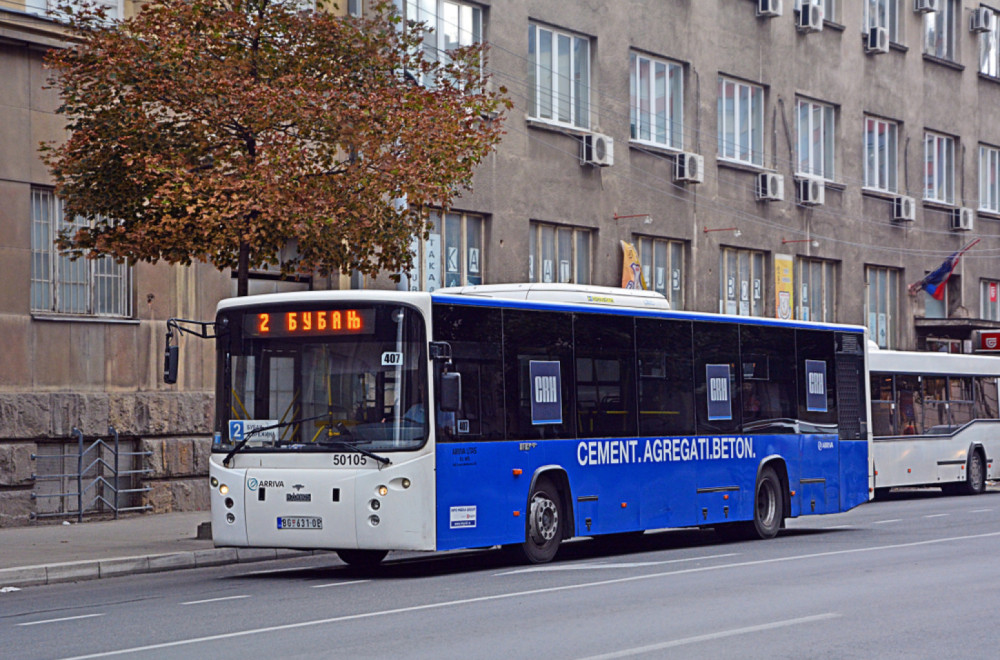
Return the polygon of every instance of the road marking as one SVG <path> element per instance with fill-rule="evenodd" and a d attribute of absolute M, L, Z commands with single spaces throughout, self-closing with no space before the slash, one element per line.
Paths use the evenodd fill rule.
<path fill-rule="evenodd" d="M 876 521 L 870 524 L 876 525 L 874 524 L 887 524 L 892 523 L 899 522 L 903 519 L 890 519 L 886 520 Z"/>
<path fill-rule="evenodd" d="M 93 614 L 90 614 L 74 616 L 52 619 L 21 623 L 17 624 L 19 626 L 31 626 L 52 623 L 83 619 L 104 616 L 104 613 L 97 613 Z"/>
<path fill-rule="evenodd" d="M 938 514 L 931 514 L 923 516 L 925 518 L 932 518 L 945 517 L 950 515 L 951 514 L 944 513 L 940 513 Z"/>
<path fill-rule="evenodd" d="M 608 660 L 653 652 L 706 641 L 712 641 L 740 635 L 759 632 L 797 625 L 827 620 L 840 617 L 840 613 L 827 613 L 774 622 L 685 638 L 603 654 L 586 657 L 580 660 Z"/>
<path fill-rule="evenodd" d="M 970 511 L 970 513 L 978 513 L 991 512 L 994 510 L 992 509 L 978 509 Z"/>
<path fill-rule="evenodd" d="M 236 596 L 231 596 L 208 599 L 184 602 L 181 603 L 181 605 L 191 605 L 209 603 L 222 601 L 242 599 L 249 598 L 249 595 L 234 595 Z"/>
<path fill-rule="evenodd" d="M 503 576 L 526 573 L 562 571 L 578 571 L 600 569 L 608 569 L 631 568 L 662 565 L 684 562 L 696 561 L 736 556 L 740 553 L 727 553 L 721 554 L 670 560 L 647 562 L 599 563 L 565 564 L 552 564 L 513 570 L 495 574 L 495 576 Z"/>
<path fill-rule="evenodd" d="M 353 581 L 330 583 L 326 584 L 314 585 L 310 588 L 322 588 L 351 585 L 366 583 L 372 580 L 357 580 Z"/>
<path fill-rule="evenodd" d="M 538 595 L 563 592 L 677 576 L 729 569 L 757 566 L 870 552 L 893 551 L 901 549 L 961 541 L 986 539 L 1000 537 L 1000 531 L 986 533 L 943 538 L 888 545 L 839 550 L 691 568 L 633 576 L 614 578 L 589 582 L 505 593 L 384 610 L 359 613 L 212 635 L 70 657 L 63 660 L 81 660 L 131 654 L 145 651 L 166 649 L 195 644 L 330 624 L 454 607 Z"/>

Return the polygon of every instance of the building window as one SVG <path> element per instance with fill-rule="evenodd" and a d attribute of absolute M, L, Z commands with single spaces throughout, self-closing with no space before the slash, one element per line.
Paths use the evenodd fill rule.
<path fill-rule="evenodd" d="M 531 24 L 529 28 L 529 115 L 534 118 L 584 129 L 589 128 L 590 98 L 590 44 L 588 39 Z"/>
<path fill-rule="evenodd" d="M 925 13 L 923 17 L 924 23 L 924 53 L 943 59 L 955 61 L 957 57 L 956 47 L 957 37 L 957 30 L 961 17 L 961 12 L 958 0 L 942 0 L 938 11 Z"/>
<path fill-rule="evenodd" d="M 61 3 L 57 0 L 25 0 L 24 5 L 27 13 L 43 16 L 47 16 L 47 11 L 56 11 Z M 118 19 L 123 17 L 121 0 L 95 0 L 92 4 L 96 7 L 103 7 L 107 12 L 108 19 Z M 77 10 L 82 9 L 85 5 L 85 3 L 69 0 L 68 4 Z"/>
<path fill-rule="evenodd" d="M 455 49 L 480 43 L 482 39 L 482 9 L 475 6 L 448 0 L 406 0 L 404 8 L 401 0 L 395 0 L 397 9 L 412 23 L 423 23 L 431 30 L 424 35 L 423 49 L 425 57 L 430 61 L 446 64 L 448 60 L 446 53 Z M 360 15 L 361 5 L 360 0 L 349 3 L 348 10 L 352 15 Z M 421 82 L 429 87 L 433 82 L 432 77 L 426 75 Z"/>
<path fill-rule="evenodd" d="M 818 176 L 831 181 L 834 176 L 834 106 L 803 100 L 798 100 L 797 105 L 798 149 L 797 173 Z"/>
<path fill-rule="evenodd" d="M 718 152 L 720 157 L 759 166 L 763 166 L 763 157 L 764 95 L 762 87 L 720 77 L 718 85 Z"/>
<path fill-rule="evenodd" d="M 796 318 L 803 320 L 821 322 L 835 322 L 836 282 L 837 264 L 831 261 L 805 258 L 798 258 L 795 280 L 797 284 Z"/>
<path fill-rule="evenodd" d="M 349 15 L 353 16 L 358 17 L 362 16 L 363 7 L 362 6 L 362 0 L 347 0 L 347 11 Z"/>
<path fill-rule="evenodd" d="M 863 34 L 867 34 L 870 28 L 879 27 L 887 29 L 890 42 L 898 43 L 902 40 L 899 28 L 899 0 L 864 0 Z"/>
<path fill-rule="evenodd" d="M 865 187 L 876 190 L 893 193 L 897 192 L 897 161 L 898 127 L 896 123 L 884 120 L 868 117 L 865 121 L 865 137 L 864 142 L 865 148 L 864 177 Z"/>
<path fill-rule="evenodd" d="M 981 280 L 981 307 L 980 318 L 995 321 L 1000 321 L 1000 281 L 994 280 Z"/>
<path fill-rule="evenodd" d="M 838 18 L 838 4 L 836 0 L 817 0 L 813 3 L 822 7 L 824 20 L 833 22 L 837 22 Z"/>
<path fill-rule="evenodd" d="M 109 257 L 94 259 L 80 258 L 74 261 L 57 249 L 55 241 L 63 230 L 75 231 L 88 225 L 84 219 L 64 219 L 62 203 L 51 190 L 33 189 L 31 193 L 32 232 L 31 291 L 31 311 L 36 312 L 128 318 L 132 316 L 132 268 Z"/>
<path fill-rule="evenodd" d="M 866 298 L 866 314 L 869 337 L 877 343 L 880 348 L 896 348 L 899 342 L 897 326 L 898 318 L 899 290 L 901 278 L 899 269 L 868 266 L 865 272 L 867 293 Z"/>
<path fill-rule="evenodd" d="M 443 286 L 447 287 L 483 284 L 483 248 L 485 219 L 479 215 L 456 212 L 445 213 L 443 218 L 440 212 L 432 211 L 429 216 L 430 233 L 426 241 L 415 236 L 411 244 L 411 251 L 414 256 L 414 266 L 404 277 L 399 288 L 414 291 L 434 291 Z"/>
<path fill-rule="evenodd" d="M 591 244 L 592 230 L 583 228 L 535 222 L 531 222 L 529 233 L 529 282 L 591 284 Z"/>
<path fill-rule="evenodd" d="M 981 145 L 979 149 L 979 206 L 980 210 L 996 213 L 1000 213 L 1000 181 L 997 180 L 1000 173 L 1000 148 Z"/>
<path fill-rule="evenodd" d="M 682 126 L 683 88 L 683 70 L 680 64 L 647 57 L 633 53 L 630 57 L 631 119 L 631 139 L 681 150 L 683 144 Z"/>
<path fill-rule="evenodd" d="M 657 291 L 665 296 L 673 309 L 684 309 L 684 242 L 639 236 L 634 240 L 637 244 L 642 271 L 647 288 Z"/>
<path fill-rule="evenodd" d="M 723 247 L 720 253 L 720 290 L 719 309 L 721 314 L 748 316 L 764 316 L 764 266 L 765 258 L 764 252 Z"/>
<path fill-rule="evenodd" d="M 925 178 L 924 199 L 949 204 L 954 204 L 954 163 L 955 141 L 952 137 L 927 132 L 925 136 Z"/>
<path fill-rule="evenodd" d="M 984 75 L 1000 78 L 1000 22 L 994 18 L 992 26 L 990 30 L 980 35 L 979 72 Z"/>

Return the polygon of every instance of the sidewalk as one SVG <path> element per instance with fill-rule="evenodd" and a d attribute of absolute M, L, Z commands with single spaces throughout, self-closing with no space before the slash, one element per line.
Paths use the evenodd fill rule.
<path fill-rule="evenodd" d="M 0 529 L 0 589 L 134 574 L 299 556 L 309 553 L 295 550 L 215 548 L 211 539 L 197 539 L 198 525 L 211 520 L 209 511 L 136 515 L 114 520 L 64 524 L 57 523 Z"/>

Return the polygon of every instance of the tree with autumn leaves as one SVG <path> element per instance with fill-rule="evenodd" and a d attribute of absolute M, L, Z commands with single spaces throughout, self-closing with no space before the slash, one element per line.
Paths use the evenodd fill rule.
<path fill-rule="evenodd" d="M 42 157 L 53 174 L 68 217 L 82 216 L 91 226 L 61 238 L 60 247 L 75 255 L 188 265 L 196 259 L 238 271 L 238 295 L 247 295 L 248 270 L 269 267 L 285 273 L 398 272 L 409 268 L 411 237 L 426 234 L 429 208 L 447 209 L 461 190 L 469 188 L 475 168 L 501 139 L 503 113 L 511 107 L 503 89 L 490 90 L 482 46 L 469 46 L 428 58 L 423 25 L 404 26 L 391 4 L 379 3 L 361 19 L 308 10 L 289 0 L 153 0 L 134 17 L 118 22 L 106 21 L 100 10 L 68 11 L 72 40 L 68 48 L 52 51 L 47 58 L 63 103 L 58 112 L 67 118 L 68 138 L 62 143 L 42 145 Z M 294 245 L 293 255 L 282 259 L 280 250 Z"/>

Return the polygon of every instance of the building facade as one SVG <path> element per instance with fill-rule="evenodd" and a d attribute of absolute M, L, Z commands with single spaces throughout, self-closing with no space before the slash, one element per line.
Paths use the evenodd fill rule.
<path fill-rule="evenodd" d="M 624 241 L 637 249 L 644 284 L 665 294 L 676 309 L 862 324 L 884 348 L 967 351 L 972 331 L 1000 326 L 1000 2 L 885 0 L 662 0 L 549 2 L 542 0 L 396 0 L 408 19 L 427 21 L 435 30 L 427 51 L 483 40 L 489 44 L 490 84 L 505 86 L 514 104 L 501 145 L 478 169 L 474 185 L 447 214 L 436 214 L 430 239 L 413 241 L 417 264 L 399 286 L 428 290 L 451 285 L 529 281 L 621 285 Z M 204 507 L 208 497 L 203 477 L 213 407 L 211 346 L 185 338 L 179 385 L 161 384 L 164 321 L 170 317 L 209 320 L 219 299 L 235 293 L 232 277 L 201 264 L 188 268 L 65 260 L 50 244 L 54 232 L 66 223 L 37 150 L 39 142 L 61 139 L 63 122 L 41 61 L 44 51 L 63 44 L 57 23 L 42 15 L 41 0 L 0 0 L 0 266 L 5 284 L 0 293 L 0 525 L 22 524 L 57 507 L 46 500 L 36 456 L 75 452 L 72 429 L 94 438 L 116 428 L 142 469 L 140 504 L 158 511 Z M 395 287 L 389 279 L 345 278 L 296 282 L 256 279 L 253 291 L 317 288 Z M 940 300 L 909 288 L 953 253 L 972 243 L 947 281 Z M 121 17 L 134 10 L 128 3 L 108 5 Z M 353 1 L 343 11 L 362 11 Z"/>

